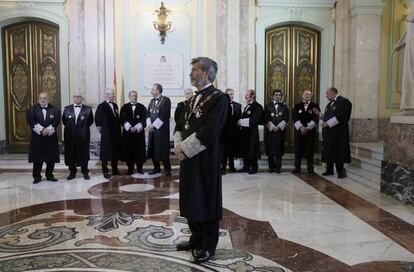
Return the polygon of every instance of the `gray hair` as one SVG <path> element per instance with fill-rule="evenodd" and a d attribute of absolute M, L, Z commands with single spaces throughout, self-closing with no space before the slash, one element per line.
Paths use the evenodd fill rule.
<path fill-rule="evenodd" d="M 214 80 L 215 80 L 218 69 L 218 67 L 217 63 L 213 60 L 207 57 L 198 57 L 192 59 L 191 64 L 200 63 L 201 67 L 201 70 L 208 73 L 208 79 L 211 84 Z"/>
<path fill-rule="evenodd" d="M 108 87 L 104 89 L 104 94 L 106 98 L 106 95 L 110 93 L 113 94 L 115 93 L 113 88 L 110 88 Z"/>
<path fill-rule="evenodd" d="M 230 88 L 227 88 L 225 91 L 225 93 L 229 93 L 231 91 L 235 92 L 234 91 L 234 90 Z"/>

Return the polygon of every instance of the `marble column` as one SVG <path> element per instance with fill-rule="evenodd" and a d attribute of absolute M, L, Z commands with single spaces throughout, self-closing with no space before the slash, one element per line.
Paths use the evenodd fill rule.
<path fill-rule="evenodd" d="M 114 55 L 113 36 L 114 32 L 113 27 L 113 0 L 73 0 L 71 1 L 66 1 L 65 10 L 70 23 L 69 66 L 69 98 L 71 102 L 71 93 L 75 91 L 80 91 L 85 98 L 84 103 L 90 106 L 95 110 L 97 106 L 102 100 L 103 89 L 107 86 L 111 87 L 113 79 Z M 94 125 L 91 128 L 91 153 L 95 154 L 99 154 L 99 147 L 100 135 Z"/>
<path fill-rule="evenodd" d="M 378 131 L 379 123 L 378 119 L 379 107 L 380 73 L 381 25 L 381 16 L 383 9 L 383 5 L 381 0 L 351 0 L 349 3 L 351 19 L 350 33 L 349 75 L 348 96 L 353 104 L 353 109 L 351 125 L 351 141 L 358 142 L 369 142 L 378 141 Z"/>

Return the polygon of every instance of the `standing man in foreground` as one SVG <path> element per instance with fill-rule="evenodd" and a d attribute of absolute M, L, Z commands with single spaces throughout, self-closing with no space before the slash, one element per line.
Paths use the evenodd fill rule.
<path fill-rule="evenodd" d="M 102 169 L 103 175 L 107 180 L 111 177 L 107 165 L 108 161 L 111 161 L 112 175 L 120 175 L 120 171 L 118 169 L 118 161 L 120 157 L 120 153 L 121 129 L 119 113 L 117 104 L 114 102 L 116 98 L 113 89 L 109 88 L 105 88 L 105 101 L 98 105 L 96 112 L 95 121 L 98 130 L 101 134 L 100 160 L 102 161 Z"/>
<path fill-rule="evenodd" d="M 180 161 L 180 214 L 188 220 L 188 224 L 192 234 L 188 243 L 177 244 L 177 250 L 191 250 L 195 261 L 199 263 L 208 261 L 215 253 L 219 235 L 219 222 L 222 217 L 222 193 L 220 169 L 219 150 L 220 133 L 226 121 L 229 100 L 221 91 L 216 89 L 212 84 L 215 79 L 217 71 L 217 63 L 212 59 L 205 57 L 200 57 L 192 60 L 192 68 L 190 76 L 192 85 L 197 88 L 196 94 L 186 106 L 184 117 L 177 125 L 174 136 L 175 153 Z"/>
<path fill-rule="evenodd" d="M 148 153 L 147 158 L 152 158 L 154 169 L 149 174 L 151 175 L 160 173 L 160 162 L 162 160 L 166 176 L 171 176 L 170 151 L 170 124 L 171 106 L 171 102 L 169 98 L 162 95 L 163 89 L 162 85 L 158 84 L 154 84 L 151 91 L 153 98 L 150 102 L 148 108 L 148 118 L 146 119 L 148 134 Z"/>
<path fill-rule="evenodd" d="M 35 184 L 40 182 L 42 178 L 41 172 L 44 161 L 46 164 L 46 179 L 55 183 L 57 180 L 53 174 L 55 164 L 60 162 L 59 153 L 58 140 L 57 133 L 57 129 L 60 123 L 60 110 L 52 105 L 48 103 L 49 99 L 49 95 L 45 92 L 40 92 L 39 97 L 38 104 L 31 107 L 27 113 L 27 120 L 28 124 L 33 131 L 31 137 L 29 156 L 29 163 L 33 163 L 33 183 Z"/>
<path fill-rule="evenodd" d="M 65 127 L 64 130 L 64 147 L 65 163 L 69 168 L 70 173 L 66 180 L 71 180 L 76 178 L 77 166 L 80 166 L 84 179 L 89 180 L 90 179 L 88 167 L 88 162 L 90 158 L 89 150 L 90 136 L 90 127 L 93 123 L 94 119 L 93 118 L 92 108 L 83 104 L 83 97 L 79 91 L 73 94 L 73 104 L 65 107 L 62 117 L 62 122 Z"/>
<path fill-rule="evenodd" d="M 349 132 L 348 123 L 351 117 L 352 105 L 349 100 L 338 94 L 338 91 L 335 87 L 327 88 L 326 95 L 329 101 L 325 109 L 322 126 L 323 146 L 322 161 L 328 164 L 326 170 L 322 175 L 326 176 L 334 174 L 334 165 L 335 163 L 338 176 L 338 178 L 346 178 L 346 171 L 344 167 L 344 163 L 350 163 L 351 159 L 350 155 Z"/>

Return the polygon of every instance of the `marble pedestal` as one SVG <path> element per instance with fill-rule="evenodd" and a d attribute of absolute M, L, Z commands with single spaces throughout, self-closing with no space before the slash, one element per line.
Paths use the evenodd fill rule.
<path fill-rule="evenodd" d="M 401 201 L 406 204 L 414 205 L 414 116 L 404 115 L 396 115 L 391 117 L 391 121 L 385 125 L 384 158 L 381 169 L 381 192 L 391 196 Z"/>

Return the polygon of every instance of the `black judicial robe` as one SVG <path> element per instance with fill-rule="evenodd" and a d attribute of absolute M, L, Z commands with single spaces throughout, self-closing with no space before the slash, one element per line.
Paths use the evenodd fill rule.
<path fill-rule="evenodd" d="M 82 106 L 76 122 L 75 121 L 75 116 L 74 105 L 70 105 L 65 107 L 62 117 L 62 122 L 64 126 L 64 146 L 65 164 L 68 166 L 72 164 L 79 166 L 83 164 L 88 162 L 90 158 L 89 148 L 90 138 L 90 127 L 94 122 L 92 108 L 83 104 Z"/>
<path fill-rule="evenodd" d="M 307 110 L 305 110 L 304 102 L 300 102 L 296 104 L 292 110 L 292 116 L 293 126 L 299 120 L 303 126 L 307 127 L 309 122 L 314 121 L 317 126 L 313 129 L 308 131 L 307 135 L 302 135 L 301 132 L 294 127 L 294 141 L 295 139 L 294 147 L 295 155 L 300 157 L 313 158 L 314 151 L 315 147 L 315 137 L 316 137 L 319 124 L 319 115 L 314 113 L 313 109 L 320 111 L 319 105 L 311 101 L 310 101 L 308 105 Z"/>
<path fill-rule="evenodd" d="M 214 221 L 222 219 L 222 183 L 220 171 L 219 146 L 221 131 L 225 124 L 228 104 L 228 100 L 222 92 L 211 85 L 201 92 L 203 95 L 197 105 L 207 100 L 201 108 L 202 112 L 198 119 L 195 113 L 188 118 L 188 129 L 185 128 L 185 119 L 176 125 L 175 138 L 178 133 L 184 141 L 189 137 L 194 134 L 199 141 L 206 149 L 192 157 L 180 162 L 180 182 L 179 186 L 180 194 L 180 215 L 190 220 L 195 221 Z M 188 115 L 191 110 L 191 100 L 186 106 L 186 113 Z"/>
<path fill-rule="evenodd" d="M 241 104 L 233 101 L 229 103 L 228 116 L 227 121 L 224 129 L 223 130 L 223 142 L 226 146 L 225 150 L 236 157 L 240 157 L 241 155 L 240 147 L 241 143 L 240 138 L 240 129 L 237 123 L 241 116 Z"/>
<path fill-rule="evenodd" d="M 178 103 L 174 114 L 174 119 L 176 123 L 178 123 L 180 118 L 183 118 L 184 116 L 185 104 L 186 106 L 187 101 L 182 101 Z"/>
<path fill-rule="evenodd" d="M 258 126 L 262 124 L 263 115 L 264 113 L 263 108 L 258 102 L 254 101 L 249 105 L 251 106 L 245 108 L 240 118 L 242 119 L 249 118 L 249 127 L 240 127 L 240 134 L 242 157 L 250 159 L 259 159 L 261 155 L 260 150 L 259 133 Z"/>
<path fill-rule="evenodd" d="M 170 153 L 170 124 L 171 106 L 171 102 L 169 98 L 165 96 L 160 96 L 159 101 L 157 105 L 155 105 L 155 98 L 152 99 L 148 107 L 148 116 L 152 124 L 158 117 L 164 124 L 158 129 L 154 128 L 154 132 L 149 132 L 148 137 L 148 153 L 147 158 L 152 158 L 156 161 L 165 161 L 169 159 Z"/>
<path fill-rule="evenodd" d="M 31 139 L 29 151 L 29 163 L 38 163 L 42 162 L 51 163 L 56 163 L 60 162 L 57 129 L 60 123 L 60 110 L 52 105 L 48 104 L 46 116 L 46 120 L 44 120 L 41 104 L 36 105 L 31 107 L 27 112 L 27 122 L 31 129 Z M 55 131 L 51 136 L 45 136 L 39 135 L 32 130 L 37 123 L 46 128 L 50 126 L 54 127 Z"/>
<path fill-rule="evenodd" d="M 122 133 L 122 140 L 123 160 L 125 161 L 142 163 L 146 161 L 145 142 L 145 132 L 147 113 L 145 106 L 139 103 L 135 103 L 135 111 L 133 112 L 131 103 L 126 103 L 121 109 L 120 115 L 121 123 L 123 128 Z M 138 133 L 137 132 L 133 133 L 125 130 L 124 125 L 128 121 L 132 127 L 136 126 L 139 122 L 142 126 L 143 130 Z"/>
<path fill-rule="evenodd" d="M 350 101 L 342 96 L 338 96 L 336 100 L 332 101 L 326 106 L 323 120 L 326 121 L 334 117 L 338 120 L 339 124 L 331 128 L 329 126 L 322 129 L 323 144 L 322 161 L 324 162 L 347 163 L 351 162 L 349 138 L 349 128 L 348 123 L 351 117 L 352 105 Z"/>
<path fill-rule="evenodd" d="M 117 104 L 112 102 L 114 110 L 113 112 L 108 102 L 105 101 L 98 105 L 95 115 L 95 123 L 97 127 L 101 127 L 100 160 L 103 161 L 119 160 L 121 153 L 120 143 L 121 139 L 121 128 L 118 108 Z"/>
<path fill-rule="evenodd" d="M 270 102 L 266 107 L 264 111 L 264 124 L 265 128 L 264 129 L 265 133 L 264 133 L 266 148 L 266 155 L 271 155 L 280 156 L 284 155 L 285 135 L 285 130 L 280 130 L 276 132 L 270 132 L 267 128 L 268 122 L 272 122 L 274 126 L 277 126 L 280 122 L 285 121 L 287 124 L 289 119 L 289 114 L 288 107 L 283 103 L 278 103 L 278 108 L 276 112 L 276 110 L 274 102 Z"/>

